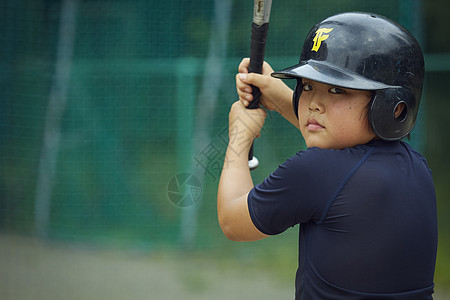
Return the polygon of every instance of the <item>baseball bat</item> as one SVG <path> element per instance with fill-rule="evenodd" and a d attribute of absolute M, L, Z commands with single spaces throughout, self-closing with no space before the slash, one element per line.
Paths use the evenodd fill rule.
<path fill-rule="evenodd" d="M 254 5 L 253 20 L 251 28 L 250 62 L 249 67 L 249 73 L 257 73 L 261 74 L 264 60 L 266 40 L 269 26 L 270 10 L 271 10 L 272 0 L 254 0 Z M 248 109 L 255 109 L 259 107 L 259 101 L 261 93 L 258 87 L 252 86 L 253 101 L 249 104 Z M 258 159 L 253 155 L 253 145 L 252 143 L 248 156 L 250 170 L 256 169 L 258 167 L 259 163 Z"/>

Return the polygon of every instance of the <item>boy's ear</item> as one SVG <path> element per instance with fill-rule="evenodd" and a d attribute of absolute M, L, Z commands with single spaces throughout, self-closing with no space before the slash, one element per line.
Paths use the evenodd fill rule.
<path fill-rule="evenodd" d="M 394 118 L 401 121 L 405 118 L 407 114 L 406 109 L 406 104 L 403 102 L 399 102 L 396 106 L 394 112 Z"/>

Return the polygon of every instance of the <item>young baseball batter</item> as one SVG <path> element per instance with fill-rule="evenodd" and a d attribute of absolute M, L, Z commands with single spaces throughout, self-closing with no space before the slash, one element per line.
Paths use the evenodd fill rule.
<path fill-rule="evenodd" d="M 299 223 L 299 263 L 296 278 L 296 299 L 432 299 L 437 240 L 436 200 L 431 172 L 424 158 L 401 139 L 409 134 L 415 124 L 421 95 L 424 73 L 424 64 L 422 52 L 417 42 L 406 29 L 385 17 L 364 13 L 343 13 L 326 19 L 314 26 L 306 38 L 298 64 L 276 73 L 265 62 L 262 75 L 248 73 L 248 58 L 241 62 L 236 80 L 239 101 L 232 105 L 229 115 L 229 142 L 218 190 L 218 216 L 220 225 L 226 237 L 238 241 L 253 241 L 281 233 Z M 251 85 L 258 86 L 262 93 L 261 103 L 266 109 L 275 110 L 300 129 L 307 146 L 306 150 L 300 151 L 283 163 L 261 183 L 254 187 L 248 166 L 247 154 L 251 144 L 262 128 L 266 114 L 264 109 L 249 110 L 245 108 L 252 100 Z M 277 78 L 298 80 L 294 92 Z"/>

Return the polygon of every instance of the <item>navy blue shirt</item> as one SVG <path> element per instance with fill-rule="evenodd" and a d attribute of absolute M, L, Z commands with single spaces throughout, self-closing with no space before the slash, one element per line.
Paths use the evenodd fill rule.
<path fill-rule="evenodd" d="M 432 299 L 433 281 L 437 247 L 437 228 L 436 197 L 431 172 L 424 158 L 407 144 L 401 141 L 391 142 L 376 140 L 367 144 L 341 150 L 331 150 L 312 148 L 299 152 L 283 164 L 260 184 L 252 189 L 248 197 L 249 212 L 255 226 L 263 233 L 273 235 L 281 233 L 290 227 L 300 224 L 299 251 L 299 265 L 296 278 L 296 299 Z"/>

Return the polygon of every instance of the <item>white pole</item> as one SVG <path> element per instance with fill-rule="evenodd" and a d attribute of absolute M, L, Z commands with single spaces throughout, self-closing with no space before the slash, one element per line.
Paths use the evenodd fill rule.
<path fill-rule="evenodd" d="M 61 13 L 55 67 L 55 71 L 52 82 L 49 100 L 46 113 L 43 142 L 39 163 L 35 200 L 35 229 L 38 236 L 45 238 L 48 236 L 48 228 L 49 224 L 52 189 L 56 167 L 57 158 L 60 146 L 61 124 L 62 117 L 65 109 L 66 103 L 67 92 L 69 85 L 75 36 L 76 18 L 76 13 L 78 4 L 78 0 L 63 0 L 61 7 Z"/>
<path fill-rule="evenodd" d="M 193 152 L 195 156 L 210 142 L 209 129 L 214 119 L 216 105 L 222 81 L 223 69 L 223 65 L 226 58 L 230 19 L 232 7 L 232 0 L 215 0 L 213 20 L 210 35 L 208 54 L 205 64 L 201 90 L 199 96 L 195 118 L 196 121 L 193 142 Z M 184 249 L 192 249 L 195 238 L 197 229 L 197 219 L 198 203 L 190 207 L 184 208 L 181 218 L 181 242 Z M 204 170 L 195 174 L 203 185 L 204 180 Z M 194 158 L 190 158 L 192 163 Z"/>

